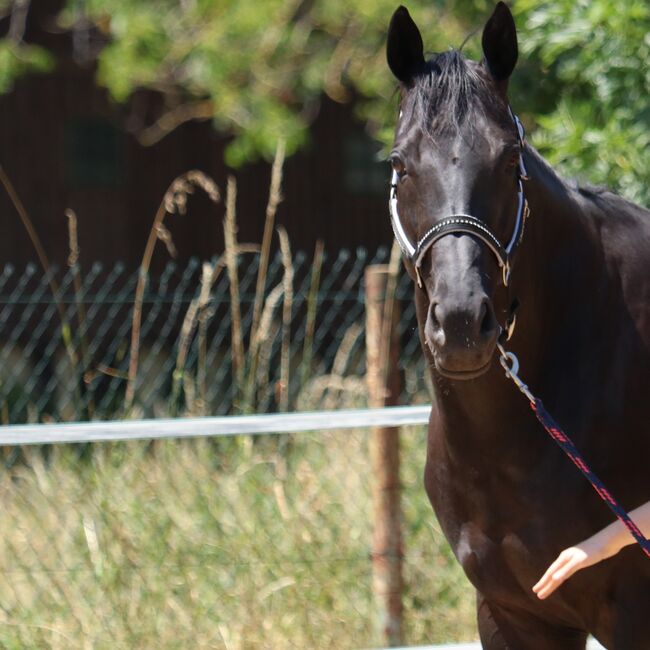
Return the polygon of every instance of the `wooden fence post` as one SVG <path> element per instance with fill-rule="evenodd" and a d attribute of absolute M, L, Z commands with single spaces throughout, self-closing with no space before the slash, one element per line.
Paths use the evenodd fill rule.
<path fill-rule="evenodd" d="M 373 580 L 373 592 L 376 606 L 379 632 L 384 643 L 391 647 L 402 645 L 402 592 L 403 588 L 402 567 L 403 549 L 402 545 L 399 468 L 399 428 L 377 427 L 371 431 L 370 446 L 373 513 L 374 522 L 372 556 Z M 394 300 L 395 275 L 390 273 L 388 265 L 372 265 L 365 269 L 366 336 L 368 407 L 380 407 L 397 404 L 400 392 L 400 378 L 398 370 L 399 342 L 397 327 L 399 320 L 398 308 Z"/>

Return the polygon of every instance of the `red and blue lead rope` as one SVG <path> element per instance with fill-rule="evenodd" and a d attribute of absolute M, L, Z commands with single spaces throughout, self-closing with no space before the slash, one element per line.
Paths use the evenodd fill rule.
<path fill-rule="evenodd" d="M 650 557 L 650 541 L 643 534 L 625 510 L 620 505 L 607 489 L 603 483 L 594 472 L 590 469 L 573 443 L 552 418 L 539 398 L 534 397 L 530 402 L 531 407 L 540 423 L 571 460 L 576 465 L 591 484 L 597 493 L 632 535 L 648 557 Z"/>

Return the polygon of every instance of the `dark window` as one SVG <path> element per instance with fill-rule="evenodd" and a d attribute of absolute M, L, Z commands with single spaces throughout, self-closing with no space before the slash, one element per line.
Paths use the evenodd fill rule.
<path fill-rule="evenodd" d="M 111 123 L 98 119 L 89 118 L 73 120 L 66 125 L 65 144 L 66 175 L 68 181 L 73 187 L 82 188 L 111 189 L 121 185 L 123 174 L 123 146 L 122 135 Z"/>
<path fill-rule="evenodd" d="M 387 194 L 389 183 L 390 169 L 387 163 L 380 159 L 381 145 L 363 132 L 358 132 L 348 137 L 344 144 L 344 185 L 347 191 L 354 194 L 377 195 Z"/>

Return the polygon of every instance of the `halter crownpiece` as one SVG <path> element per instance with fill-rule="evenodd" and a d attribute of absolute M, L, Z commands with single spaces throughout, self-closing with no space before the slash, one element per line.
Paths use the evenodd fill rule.
<path fill-rule="evenodd" d="M 525 132 L 522 123 L 509 107 L 509 111 L 517 130 L 517 136 L 520 150 L 517 179 L 518 189 L 518 206 L 514 229 L 508 244 L 504 246 L 500 241 L 481 220 L 471 215 L 462 213 L 454 214 L 438 222 L 426 232 L 414 245 L 406 234 L 399 216 L 397 204 L 397 186 L 399 178 L 396 171 L 392 172 L 389 207 L 393 232 L 403 252 L 413 264 L 416 270 L 418 285 L 422 286 L 419 269 L 425 254 L 434 243 L 446 235 L 460 233 L 473 235 L 483 241 L 494 254 L 502 270 L 504 286 L 508 286 L 512 259 L 522 239 L 526 221 L 529 215 L 529 209 L 523 188 L 523 182 L 529 178 L 523 157 L 523 151 L 525 144 Z"/>

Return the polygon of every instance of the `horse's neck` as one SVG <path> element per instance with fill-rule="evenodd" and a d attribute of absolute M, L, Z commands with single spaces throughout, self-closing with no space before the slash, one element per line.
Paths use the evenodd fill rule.
<path fill-rule="evenodd" d="M 565 184 L 536 152 L 531 151 L 527 161 L 530 177 L 525 186 L 525 192 L 529 202 L 530 212 L 528 230 L 513 272 L 513 283 L 521 306 L 519 326 L 524 330 L 528 344 L 543 352 L 553 345 L 559 331 L 568 326 L 578 327 L 587 314 L 593 318 L 598 310 L 598 298 L 603 298 L 605 293 L 612 289 L 597 232 L 585 202 L 578 200 L 577 194 Z M 594 295 L 597 286 L 599 295 Z"/>

